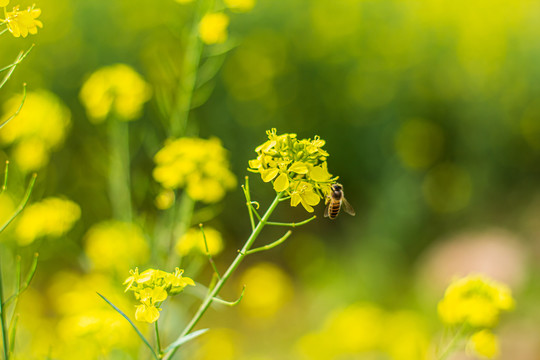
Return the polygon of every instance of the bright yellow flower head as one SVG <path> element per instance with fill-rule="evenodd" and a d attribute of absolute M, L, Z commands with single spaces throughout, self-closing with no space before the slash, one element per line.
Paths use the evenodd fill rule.
<path fill-rule="evenodd" d="M 185 188 L 189 196 L 194 200 L 210 203 L 219 202 L 224 196 L 226 191 L 233 188 L 236 184 L 236 179 L 229 169 L 226 150 L 222 146 L 220 140 L 214 137 L 208 140 L 197 138 L 181 138 L 167 142 L 163 148 L 155 155 L 154 159 L 156 166 L 153 172 L 154 179 L 167 189 Z"/>
<path fill-rule="evenodd" d="M 157 321 L 160 315 L 161 308 L 158 306 L 171 295 L 175 295 L 183 291 L 186 286 L 195 286 L 194 281 L 190 278 L 183 276 L 183 270 L 176 268 L 174 273 L 168 273 L 164 271 L 155 269 L 149 269 L 139 274 L 138 269 L 130 270 L 131 276 L 124 281 L 124 285 L 127 284 L 126 291 L 130 290 L 134 292 L 135 297 L 142 303 L 137 306 L 135 316 L 136 320 L 151 323 Z"/>
<path fill-rule="evenodd" d="M 69 200 L 54 197 L 50 197 L 30 205 L 26 208 L 19 218 L 16 229 L 16 233 L 19 245 L 26 245 L 32 243 L 37 237 L 48 236 L 59 237 L 71 229 L 80 216 L 80 207 L 75 203 Z"/>
<path fill-rule="evenodd" d="M 228 36 L 227 32 L 227 28 L 229 24 L 229 17 L 223 13 L 211 13 L 205 15 L 201 20 L 199 27 L 199 32 L 201 40 L 206 44 L 215 44 L 222 43 L 226 41 Z"/>
<path fill-rule="evenodd" d="M 260 173 L 263 181 L 268 182 L 273 181 L 273 186 L 276 192 L 286 192 L 291 198 L 291 205 L 296 206 L 301 203 L 308 212 L 313 212 L 313 206 L 317 205 L 330 191 L 331 184 L 336 181 L 338 177 L 333 177 L 328 171 L 326 159 L 329 154 L 321 148 L 325 145 L 325 141 L 316 136 L 314 140 L 308 139 L 297 140 L 296 134 L 287 134 L 277 135 L 275 128 L 267 132 L 269 140 L 256 148 L 257 158 L 249 161 L 249 171 Z"/>
<path fill-rule="evenodd" d="M 252 10 L 255 5 L 255 0 L 224 0 L 225 5 L 230 9 L 234 11 L 241 12 L 247 12 L 251 10 Z"/>
<path fill-rule="evenodd" d="M 41 12 L 40 8 L 29 7 L 25 10 L 21 11 L 19 10 L 19 6 L 14 7 L 12 12 L 5 12 L 6 16 L 5 21 L 10 32 L 16 37 L 27 37 L 28 34 L 37 34 L 37 27 L 42 28 L 43 26 L 42 22 L 36 19 L 40 16 Z M 0 5 L 6 7 L 9 1 L 3 1 Z"/>
<path fill-rule="evenodd" d="M 0 132 L 0 143 L 7 145 L 15 144 L 14 153 L 14 161 L 23 171 L 35 171 L 47 163 L 49 159 L 49 154 L 63 143 L 71 122 L 71 115 L 69 110 L 55 94 L 41 90 L 28 93 L 23 106 L 17 117 L 4 126 Z M 21 103 L 21 96 L 15 96 L 3 103 L 4 115 L 0 121 L 4 121 L 17 111 Z"/>
<path fill-rule="evenodd" d="M 193 251 L 196 251 L 203 254 L 206 254 L 206 249 L 202 232 L 199 228 L 191 228 L 179 239 L 175 247 L 175 249 L 179 255 L 184 256 Z M 223 247 L 223 240 L 220 232 L 210 227 L 205 227 L 204 232 L 210 255 L 216 255 L 222 251 Z"/>
<path fill-rule="evenodd" d="M 446 290 L 444 297 L 438 304 L 438 313 L 443 322 L 449 325 L 454 325 L 466 323 L 474 327 L 485 327 L 489 328 L 495 326 L 498 321 L 499 315 L 501 311 L 508 311 L 514 308 L 514 301 L 509 288 L 505 285 L 488 278 L 482 275 L 471 275 L 453 281 Z"/>
<path fill-rule="evenodd" d="M 492 359 L 498 356 L 500 352 L 499 347 L 497 336 L 488 330 L 482 330 L 473 334 L 469 339 L 467 346 L 467 352 L 474 356 L 482 358 Z"/>
<path fill-rule="evenodd" d="M 9 0 L 0 0 L 0 7 L 5 7 L 9 4 Z"/>
<path fill-rule="evenodd" d="M 124 272 L 135 264 L 144 262 L 148 259 L 149 248 L 141 229 L 134 224 L 115 221 L 107 221 L 92 226 L 85 235 L 85 252 L 91 261 L 95 268 L 99 270 L 112 271 L 119 273 Z"/>
<path fill-rule="evenodd" d="M 134 69 L 127 65 L 123 64 L 116 64 L 99 69 L 90 76 L 83 85 L 80 94 L 81 101 L 86 108 L 90 120 L 94 123 L 99 123 L 104 121 L 111 112 L 118 116 L 121 120 L 128 121 L 136 119 L 140 115 L 144 103 L 150 99 L 151 92 L 150 87 Z"/>

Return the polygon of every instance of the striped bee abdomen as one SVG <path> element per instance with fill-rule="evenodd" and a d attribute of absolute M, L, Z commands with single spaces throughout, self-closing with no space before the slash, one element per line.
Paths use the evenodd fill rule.
<path fill-rule="evenodd" d="M 328 215 L 330 219 L 333 219 L 337 217 L 340 211 L 341 203 L 341 201 L 331 201 L 330 205 L 329 203 Z"/>

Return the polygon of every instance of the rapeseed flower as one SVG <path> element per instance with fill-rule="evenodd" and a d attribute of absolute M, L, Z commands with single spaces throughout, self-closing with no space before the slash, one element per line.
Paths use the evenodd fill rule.
<path fill-rule="evenodd" d="M 158 151 L 154 158 L 156 166 L 153 172 L 154 179 L 167 189 L 174 189 L 185 188 L 189 196 L 194 200 L 209 203 L 219 202 L 224 196 L 226 191 L 236 186 L 236 179 L 229 169 L 229 163 L 227 159 L 227 151 L 223 148 L 219 139 L 213 138 L 208 140 L 197 138 L 182 138 L 168 141 L 162 149 Z"/>
<path fill-rule="evenodd" d="M 469 339 L 467 345 L 467 352 L 477 357 L 483 358 L 492 359 L 498 356 L 500 352 L 499 347 L 499 343 L 496 335 L 491 332 L 491 331 L 484 329 L 473 334 Z"/>
<path fill-rule="evenodd" d="M 174 273 L 169 273 L 161 270 L 153 269 L 149 269 L 139 274 L 137 267 L 135 270 L 130 270 L 131 276 L 125 280 L 124 285 L 128 284 L 125 291 L 130 290 L 134 292 L 135 298 L 141 302 L 136 309 L 135 316 L 136 320 L 151 323 L 157 321 L 160 315 L 161 308 L 160 307 L 161 303 L 166 300 L 168 296 L 177 294 L 183 291 L 186 285 L 195 286 L 194 281 L 190 278 L 183 276 L 183 270 L 176 268 Z"/>
<path fill-rule="evenodd" d="M 104 121 L 110 113 L 114 113 L 120 120 L 129 121 L 136 119 L 140 115 L 144 103 L 150 99 L 151 93 L 150 87 L 138 73 L 134 69 L 127 65 L 123 64 L 114 64 L 116 65 L 107 66 L 97 70 L 86 80 L 82 87 L 80 94 L 80 99 L 85 107 L 91 122 L 96 123 L 100 123 Z"/>
<path fill-rule="evenodd" d="M 118 273 L 124 272 L 135 264 L 144 262 L 148 259 L 149 247 L 142 231 L 139 227 L 134 224 L 116 221 L 107 221 L 93 225 L 88 231 L 85 236 L 85 252 L 95 268 L 104 271 L 112 271 Z"/>
<path fill-rule="evenodd" d="M 493 280 L 481 275 L 471 275 L 453 281 L 446 290 L 444 297 L 438 304 L 438 313 L 443 322 L 449 325 L 456 325 L 464 323 L 476 328 L 489 328 L 494 327 L 497 323 L 501 312 L 513 309 L 514 305 L 514 300 L 510 290 L 506 285 Z"/>
<path fill-rule="evenodd" d="M 191 228 L 179 239 L 175 247 L 176 252 L 183 257 L 193 251 L 195 251 L 206 255 L 206 248 L 201 230 L 198 228 Z M 204 227 L 204 233 L 208 247 L 208 253 L 211 255 L 217 255 L 222 251 L 224 246 L 222 237 L 220 232 L 210 227 Z"/>
<path fill-rule="evenodd" d="M 224 43 L 227 39 L 228 35 L 227 32 L 227 28 L 229 24 L 229 18 L 226 14 L 222 13 L 210 13 L 203 16 L 200 23 L 199 28 L 199 34 L 201 39 L 204 43 L 209 45 L 213 44 Z"/>
<path fill-rule="evenodd" d="M 59 237 L 71 229 L 76 221 L 80 218 L 81 211 L 79 205 L 70 200 L 54 197 L 50 197 L 41 201 L 29 205 L 20 216 L 15 230 L 19 245 L 27 245 L 33 242 L 37 238 L 45 236 Z"/>
<path fill-rule="evenodd" d="M 41 15 L 41 10 L 33 6 L 21 11 L 19 6 L 15 6 L 11 12 L 9 12 L 4 9 L 5 17 L 2 22 L 6 24 L 9 31 L 16 37 L 22 36 L 24 38 L 28 36 L 28 34 L 37 34 L 37 27 L 42 28 L 43 26 L 42 22 L 36 19 Z M 3 7 L 8 6 L 9 1 L 5 1 L 0 2 L 0 6 Z"/>
<path fill-rule="evenodd" d="M 249 171 L 260 173 L 263 182 L 273 181 L 273 186 L 276 192 L 285 192 L 291 199 L 291 206 L 296 206 L 301 203 L 308 212 L 313 212 L 313 206 L 317 205 L 321 199 L 325 199 L 331 190 L 331 184 L 338 180 L 329 173 L 326 160 L 329 154 L 322 148 L 326 142 L 316 135 L 313 140 L 309 139 L 298 140 L 296 134 L 287 134 L 277 135 L 276 128 L 266 132 L 269 140 L 256 148 L 257 158 L 249 161 Z"/>
<path fill-rule="evenodd" d="M 71 115 L 69 110 L 56 95 L 44 90 L 27 93 L 24 105 L 17 116 L 16 121 L 11 121 L 3 127 L 0 133 L 0 143 L 7 145 L 13 145 L 13 154 L 12 158 L 22 171 L 36 171 L 48 162 L 51 152 L 62 145 L 71 124 Z M 4 115 L 1 121 L 5 121 L 20 107 L 21 101 L 20 96 L 15 96 L 3 103 Z"/>

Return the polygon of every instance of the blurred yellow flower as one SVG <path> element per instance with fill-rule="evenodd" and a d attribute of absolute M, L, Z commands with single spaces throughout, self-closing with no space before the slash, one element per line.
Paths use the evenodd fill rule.
<path fill-rule="evenodd" d="M 69 200 L 55 197 L 50 197 L 38 202 L 34 203 L 26 207 L 18 220 L 16 229 L 15 229 L 19 245 L 27 245 L 31 243 L 38 237 L 47 236 L 59 237 L 71 229 L 76 221 L 79 219 L 81 213 L 80 208 L 77 204 Z"/>
<path fill-rule="evenodd" d="M 204 243 L 203 234 L 199 228 L 191 228 L 179 239 L 175 247 L 177 253 L 183 257 L 192 251 L 196 251 L 206 255 L 206 248 Z M 215 255 L 220 253 L 224 246 L 222 237 L 220 232 L 211 227 L 205 227 L 204 232 L 210 255 Z"/>
<path fill-rule="evenodd" d="M 224 328 L 220 328 L 216 329 L 213 329 L 200 338 L 200 346 L 196 350 L 193 359 L 202 360 L 235 360 L 239 359 L 240 339 L 240 334 L 239 334 L 233 330 Z"/>
<path fill-rule="evenodd" d="M 500 352 L 499 347 L 497 336 L 490 331 L 484 329 L 473 334 L 469 339 L 467 346 L 467 352 L 477 357 L 483 358 L 492 359 L 498 356 Z"/>
<path fill-rule="evenodd" d="M 14 7 L 12 12 L 5 12 L 6 16 L 5 21 L 9 30 L 16 38 L 21 36 L 25 38 L 29 34 L 37 34 L 37 27 L 42 28 L 43 26 L 42 22 L 36 19 L 41 15 L 41 11 L 39 8 L 29 7 L 25 10 L 21 11 L 19 10 L 19 6 Z M 3 6 L 7 6 L 6 2 Z"/>
<path fill-rule="evenodd" d="M 183 271 L 177 267 L 174 273 L 169 273 L 161 270 L 153 269 L 148 269 L 139 274 L 138 269 L 130 270 L 130 276 L 124 281 L 124 285 L 128 284 L 125 291 L 132 290 L 136 298 L 142 303 L 137 306 L 135 316 L 136 320 L 144 322 L 152 323 L 158 320 L 161 311 L 160 304 L 170 295 L 175 295 L 183 291 L 186 286 L 195 286 L 194 281 L 190 278 L 183 276 Z"/>
<path fill-rule="evenodd" d="M 229 169 L 226 150 L 222 146 L 220 140 L 216 138 L 206 140 L 198 138 L 182 138 L 168 141 L 162 149 L 158 151 L 154 158 L 156 166 L 153 172 L 154 179 L 167 189 L 186 188 L 187 193 L 193 200 L 211 203 L 220 201 L 224 196 L 226 191 L 236 186 L 236 179 Z"/>
<path fill-rule="evenodd" d="M 18 115 L 4 127 L 0 133 L 0 143 L 6 145 L 15 144 L 14 153 L 14 162 L 24 171 L 33 171 L 38 169 L 48 162 L 50 152 L 60 146 L 64 141 L 66 134 L 71 123 L 70 119 L 71 115 L 68 109 L 57 96 L 47 91 L 42 90 L 28 93 L 23 107 Z M 4 102 L 4 115 L 1 121 L 4 121 L 18 109 L 21 103 L 21 96 L 15 96 Z"/>
<path fill-rule="evenodd" d="M 134 224 L 115 221 L 105 221 L 92 226 L 85 235 L 85 252 L 95 268 L 99 270 L 112 271 L 118 273 L 124 273 L 137 264 L 146 262 L 149 256 L 149 247 L 142 231 L 139 227 Z"/>
<path fill-rule="evenodd" d="M 239 282 L 245 285 L 248 290 L 240 303 L 240 310 L 250 317 L 257 318 L 272 318 L 292 297 L 294 290 L 292 282 L 290 278 L 281 268 L 274 264 L 266 262 L 262 262 L 246 270 L 242 275 Z"/>
<path fill-rule="evenodd" d="M 174 204 L 175 200 L 175 196 L 174 192 L 170 189 L 162 189 L 156 197 L 154 202 L 157 208 L 161 210 L 164 210 L 169 208 Z"/>
<path fill-rule="evenodd" d="M 246 12 L 252 10 L 255 5 L 255 0 L 224 0 L 225 5 L 230 9 L 233 11 L 242 12 Z"/>
<path fill-rule="evenodd" d="M 9 0 L 0 0 L 0 7 L 5 7 L 9 4 Z"/>
<path fill-rule="evenodd" d="M 189 3 L 194 1 L 192 0 L 174 0 L 179 3 L 184 4 Z"/>
<path fill-rule="evenodd" d="M 144 103 L 150 99 L 151 93 L 150 87 L 136 71 L 128 65 L 122 64 L 116 64 L 101 68 L 90 75 L 83 85 L 79 95 L 81 101 L 86 108 L 87 113 L 91 122 L 95 123 L 99 123 L 104 121 L 111 112 L 118 116 L 120 120 L 127 121 L 136 119 L 140 115 Z"/>
<path fill-rule="evenodd" d="M 490 328 L 497 324 L 500 312 L 512 310 L 514 306 L 514 301 L 510 289 L 504 284 L 497 282 L 482 275 L 470 275 L 453 281 L 446 290 L 444 297 L 438 304 L 438 312 L 441 319 L 446 325 L 454 325 L 466 323 L 474 327 L 485 327 Z"/>
<path fill-rule="evenodd" d="M 227 28 L 229 24 L 229 18 L 226 14 L 222 13 L 210 13 L 203 16 L 200 23 L 199 28 L 199 34 L 201 39 L 204 43 L 209 45 L 213 44 L 222 43 L 226 41 L 228 36 L 227 32 Z"/>
<path fill-rule="evenodd" d="M 5 192 L 4 192 L 0 194 L 0 224 L 2 224 L 10 218 L 15 210 L 15 204 L 13 200 L 10 195 L 9 195 Z"/>

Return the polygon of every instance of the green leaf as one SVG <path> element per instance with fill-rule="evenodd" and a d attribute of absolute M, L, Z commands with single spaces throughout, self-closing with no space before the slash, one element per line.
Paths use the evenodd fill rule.
<path fill-rule="evenodd" d="M 179 347 L 185 343 L 192 340 L 208 331 L 210 329 L 206 328 L 208 329 L 204 329 L 198 330 L 189 334 L 188 335 L 179 337 L 179 338 L 167 347 L 164 351 L 164 353 L 166 353 L 170 351 Z"/>
<path fill-rule="evenodd" d="M 118 308 L 113 304 L 109 300 L 99 293 L 96 293 L 104 300 L 115 310 L 127 320 L 136 332 L 141 339 L 151 351 L 151 352 L 153 356 L 156 360 L 160 360 L 150 344 L 147 340 L 135 325 L 129 318 L 127 315 L 126 315 Z"/>

